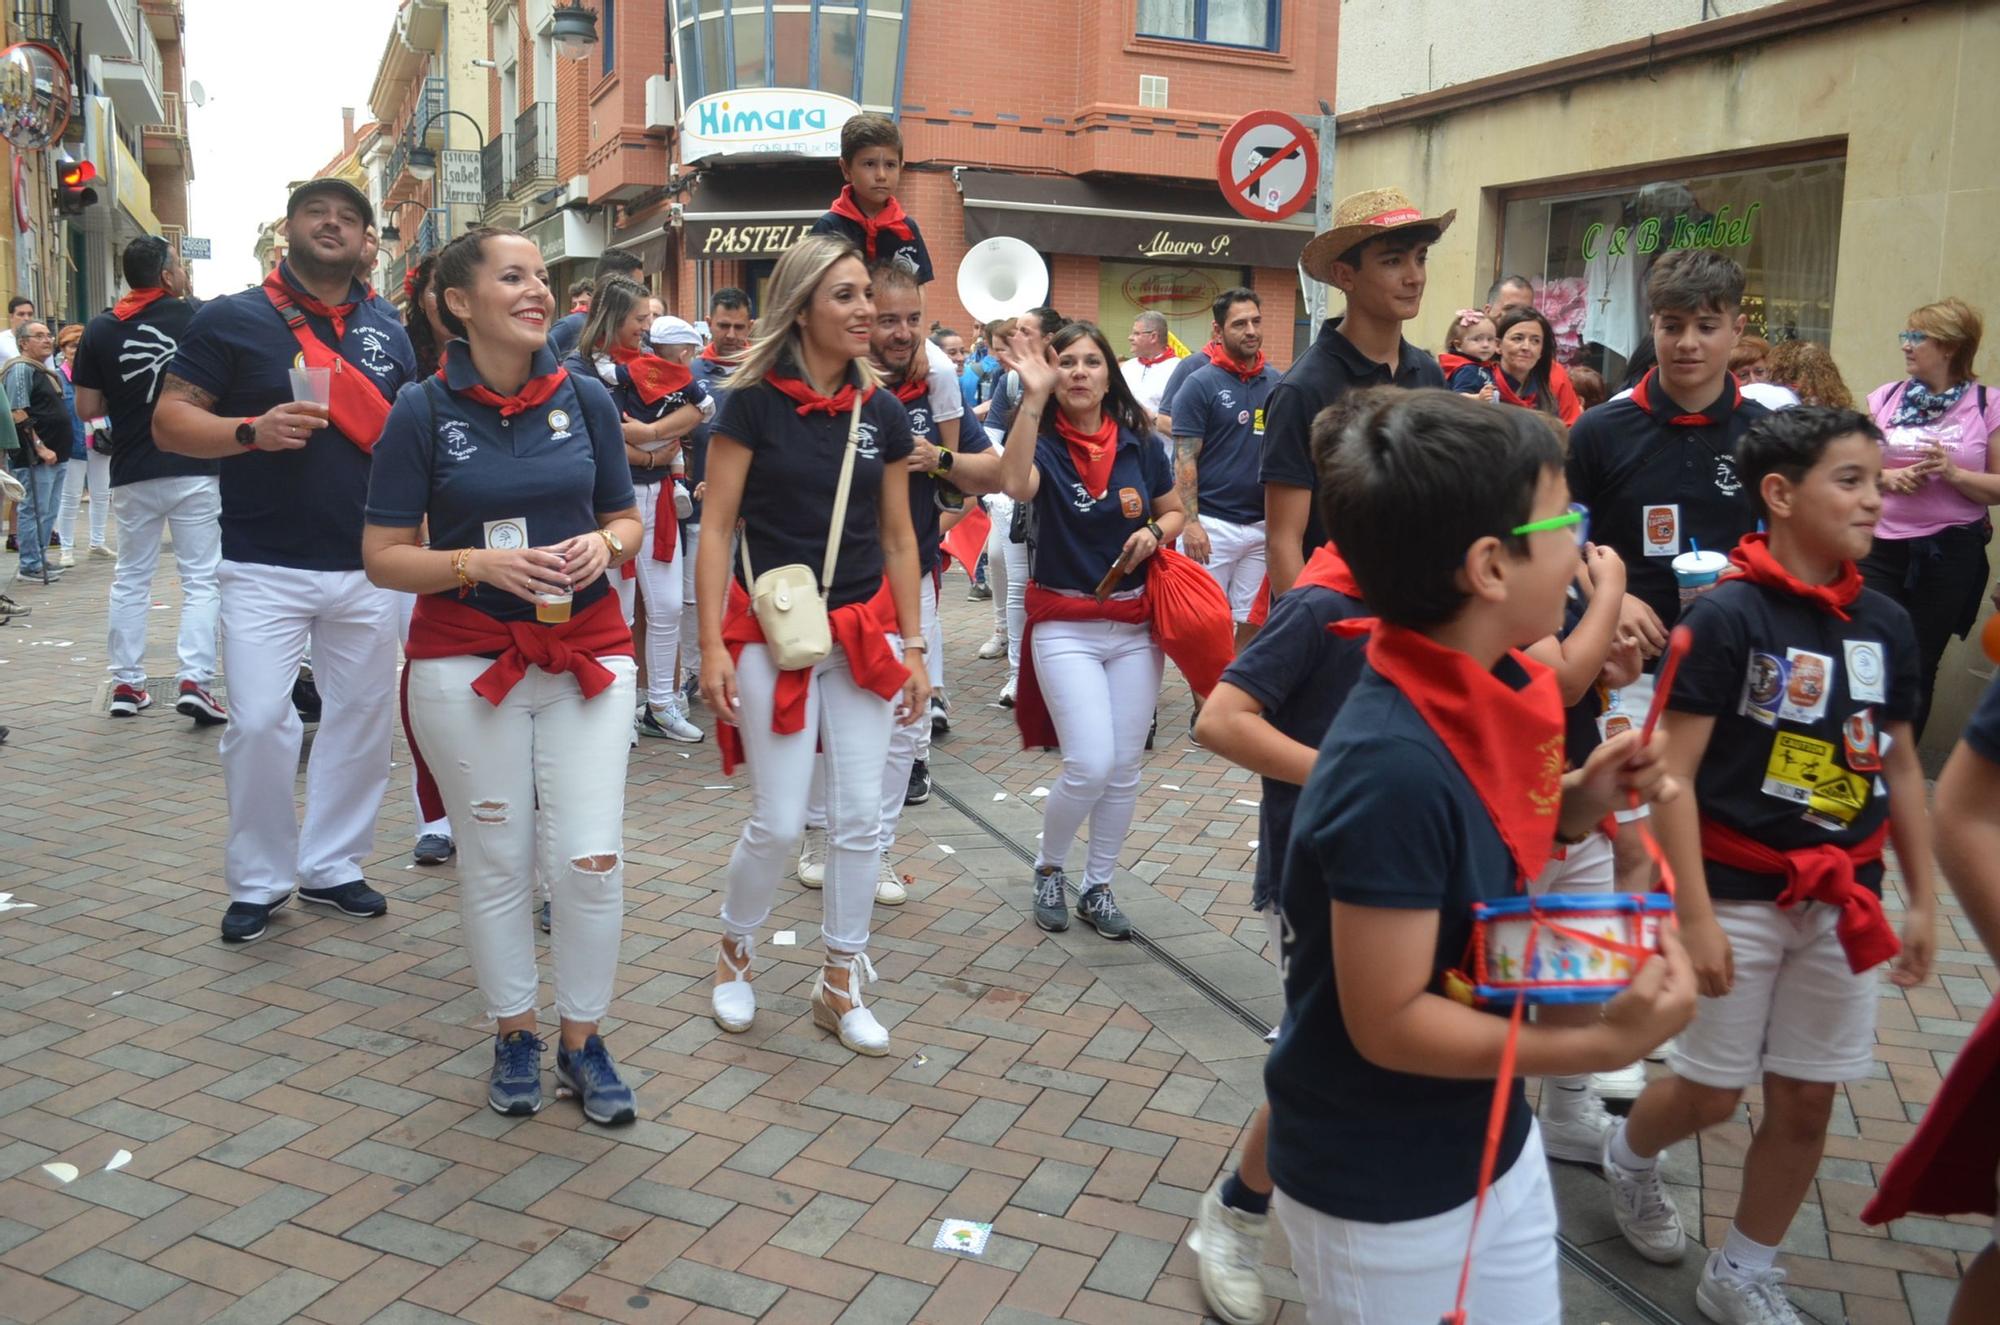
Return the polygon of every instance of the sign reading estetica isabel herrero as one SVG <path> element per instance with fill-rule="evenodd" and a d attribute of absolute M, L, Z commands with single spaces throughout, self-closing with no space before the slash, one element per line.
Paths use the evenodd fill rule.
<path fill-rule="evenodd" d="M 688 105 L 679 126 L 681 159 L 690 162 L 717 157 L 775 154 L 814 158 L 838 158 L 841 125 L 862 111 L 859 105 L 846 98 L 816 90 L 779 88 L 744 88 L 704 97 Z"/>

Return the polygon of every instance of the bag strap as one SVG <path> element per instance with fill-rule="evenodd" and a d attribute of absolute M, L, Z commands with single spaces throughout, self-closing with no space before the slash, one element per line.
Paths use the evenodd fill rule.
<path fill-rule="evenodd" d="M 848 505 L 853 469 L 858 446 L 860 418 L 865 392 L 856 390 L 850 417 L 850 425 L 829 528 L 828 539 L 821 578 L 821 596 L 823 601 L 829 597 Z"/>

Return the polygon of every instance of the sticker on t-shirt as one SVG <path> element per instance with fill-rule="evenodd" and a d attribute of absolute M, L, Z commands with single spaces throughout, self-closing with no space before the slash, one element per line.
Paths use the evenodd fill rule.
<path fill-rule="evenodd" d="M 1825 715 L 1828 694 L 1832 681 L 1833 661 L 1830 656 L 1796 649 L 1787 649 L 1787 677 L 1779 713 L 1784 720 L 1800 723 L 1816 722 Z"/>
<path fill-rule="evenodd" d="M 1832 743 L 1795 733 L 1780 732 L 1775 736 L 1762 787 L 1763 793 L 1803 807 L 1807 818 L 1835 829 L 1851 824 L 1867 803 L 1870 793 L 1869 780 L 1840 766 Z"/>
<path fill-rule="evenodd" d="M 1740 714 L 1769 727 L 1776 727 L 1779 717 L 1779 708 L 1789 674 L 1789 664 L 1772 654 L 1753 652 L 1750 658 L 1739 708 Z"/>
<path fill-rule="evenodd" d="M 1253 412 L 1253 435 L 1262 436 L 1265 431 L 1265 410 L 1261 406 Z"/>
<path fill-rule="evenodd" d="M 1847 767 L 1857 772 L 1873 773 L 1882 770 L 1882 756 L 1875 719 L 1875 710 L 1871 707 L 1852 714 L 1843 725 L 1842 731 Z"/>
<path fill-rule="evenodd" d="M 1858 703 L 1877 704 L 1886 702 L 1886 668 L 1883 645 L 1870 641 L 1845 641 L 1844 646 L 1848 686 L 1851 698 Z"/>
<path fill-rule="evenodd" d="M 1623 711 L 1613 711 L 1600 714 L 1597 720 L 1601 740 L 1607 741 L 1632 729 L 1634 724 L 1631 716 Z"/>
<path fill-rule="evenodd" d="M 1644 556 L 1679 556 L 1680 546 L 1679 527 L 1680 513 L 1678 504 L 1659 504 L 1643 506 L 1643 524 L 1642 535 Z"/>
<path fill-rule="evenodd" d="M 490 549 L 519 549 L 529 547 L 525 518 L 518 517 L 485 522 L 484 528 L 484 546 Z"/>
<path fill-rule="evenodd" d="M 1144 509 L 1141 497 L 1137 489 L 1129 487 L 1119 489 L 1119 499 L 1123 515 L 1129 519 L 1139 519 Z"/>
<path fill-rule="evenodd" d="M 569 429 L 571 419 L 566 411 L 558 408 L 550 411 L 546 419 L 550 432 L 550 440 L 564 440 L 571 436 Z"/>

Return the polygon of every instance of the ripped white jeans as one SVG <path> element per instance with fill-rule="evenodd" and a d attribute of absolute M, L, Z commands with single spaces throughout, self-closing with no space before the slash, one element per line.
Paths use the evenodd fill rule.
<path fill-rule="evenodd" d="M 622 827 L 636 669 L 632 658 L 603 658 L 614 684 L 586 701 L 573 677 L 531 666 L 498 707 L 476 694 L 470 685 L 491 663 L 482 657 L 413 660 L 408 665 L 411 721 L 456 830 L 461 926 L 487 1013 L 496 1019 L 529 1013 L 537 1007 L 534 900 L 538 850 L 542 877 L 551 881 L 552 925 L 551 947 L 556 1011 L 565 1021 L 594 1022 L 603 1019 L 610 1005 L 622 931 L 623 879 Z"/>

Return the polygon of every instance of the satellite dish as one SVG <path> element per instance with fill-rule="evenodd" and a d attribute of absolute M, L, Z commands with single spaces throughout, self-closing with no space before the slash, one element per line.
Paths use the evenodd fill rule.
<path fill-rule="evenodd" d="M 200 81 L 194 80 L 188 86 L 189 101 L 197 108 L 205 107 L 207 99 L 205 90 Z"/>
<path fill-rule="evenodd" d="M 56 49 L 38 42 L 22 42 L 0 49 L 0 136 L 15 148 L 26 151 L 42 150 L 59 141 L 70 119 L 71 76 L 68 66 Z"/>

